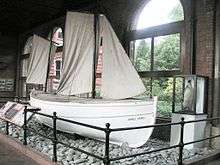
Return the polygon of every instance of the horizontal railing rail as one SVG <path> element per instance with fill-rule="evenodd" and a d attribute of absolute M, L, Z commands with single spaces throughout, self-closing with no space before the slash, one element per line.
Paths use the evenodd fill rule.
<path fill-rule="evenodd" d="M 183 163 L 183 152 L 184 146 L 216 138 L 220 138 L 220 135 L 212 136 L 206 138 L 200 139 L 190 142 L 188 142 L 184 143 L 184 128 L 186 124 L 194 123 L 220 120 L 220 117 L 210 118 L 198 120 L 185 121 L 182 117 L 180 122 L 171 123 L 157 124 L 137 127 L 119 128 L 110 128 L 110 124 L 106 122 L 106 127 L 104 128 L 75 121 L 63 118 L 57 116 L 56 112 L 53 113 L 53 115 L 50 115 L 39 112 L 40 108 L 27 108 L 27 106 L 25 106 L 24 113 L 24 125 L 21 127 L 18 125 L 2 118 L 0 118 L 2 120 L 6 122 L 5 128 L 5 132 L 8 136 L 9 134 L 9 123 L 14 124 L 12 125 L 18 126 L 24 130 L 23 143 L 25 145 L 27 145 L 27 131 L 30 131 L 44 138 L 46 138 L 52 141 L 53 145 L 53 161 L 57 163 L 57 144 L 60 144 L 64 146 L 96 158 L 104 162 L 105 165 L 109 165 L 111 162 L 120 160 L 149 154 L 158 152 L 175 148 L 179 148 L 179 152 L 178 165 L 182 165 Z M 178 144 L 167 147 L 157 149 L 139 153 L 128 155 L 110 158 L 109 143 L 110 145 L 110 137 L 111 133 L 115 132 L 141 129 L 152 128 L 165 127 L 168 126 L 180 126 L 180 133 L 179 135 L 180 139 Z M 57 121 L 67 122 L 68 123 L 101 131 L 105 133 L 105 150 L 104 157 L 97 155 L 76 147 L 70 145 L 58 140 L 57 137 Z M 30 127 L 28 127 L 27 113 L 32 113 L 32 114 L 41 116 L 49 118 L 53 121 L 53 133 L 52 137 L 49 137 L 43 134 L 38 132 Z M 1 100 L 3 98 L 1 97 L 0 97 Z"/>
<path fill-rule="evenodd" d="M 220 137 L 220 135 L 215 135 L 217 136 L 213 136 L 206 138 L 202 139 L 193 141 L 191 142 L 184 143 L 184 145 L 188 145 L 200 142 L 212 139 Z"/>

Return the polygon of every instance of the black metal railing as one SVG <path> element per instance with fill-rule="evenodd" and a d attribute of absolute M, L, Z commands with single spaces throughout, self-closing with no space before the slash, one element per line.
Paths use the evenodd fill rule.
<path fill-rule="evenodd" d="M 119 160 L 140 156 L 171 149 L 175 148 L 179 148 L 179 152 L 178 165 L 182 165 L 183 163 L 183 152 L 184 146 L 200 142 L 207 140 L 216 138 L 220 137 L 220 134 L 218 135 L 196 140 L 191 142 L 184 143 L 184 128 L 186 124 L 210 121 L 220 120 L 220 117 L 213 118 L 209 118 L 200 120 L 185 121 L 182 117 L 180 122 L 172 123 L 159 124 L 144 126 L 137 127 L 121 128 L 117 128 L 111 129 L 109 123 L 106 123 L 106 127 L 104 128 L 91 125 L 58 117 L 55 111 L 53 115 L 49 115 L 38 112 L 40 110 L 38 109 L 33 108 L 28 110 L 26 105 L 24 111 L 24 123 L 23 127 L 20 127 L 24 129 L 23 144 L 27 146 L 27 131 L 30 131 L 35 133 L 38 135 L 51 140 L 53 144 L 53 156 L 52 161 L 57 162 L 57 145 L 60 144 L 72 149 L 88 155 L 98 159 L 102 161 L 106 165 L 110 165 L 110 163 Z M 110 156 L 110 152 L 109 148 L 111 133 L 116 132 L 132 130 L 140 129 L 153 128 L 169 126 L 175 126 L 179 125 L 180 127 L 180 136 L 179 134 L 180 139 L 178 144 L 176 145 L 171 146 L 167 147 L 135 154 L 116 157 L 111 158 Z M 79 148 L 70 145 L 58 140 L 57 137 L 57 121 L 61 121 L 70 123 L 76 125 L 102 131 L 105 133 L 105 152 L 104 157 L 89 152 Z M 48 137 L 40 133 L 29 127 L 28 126 L 27 113 L 31 113 L 37 115 L 43 116 L 49 118 L 53 121 L 53 137 Z M 0 118 L 6 122 L 5 129 L 6 136 L 7 135 L 9 135 L 9 125 L 10 121 L 2 118 Z M 19 125 L 12 123 L 11 123 L 17 126 Z"/>

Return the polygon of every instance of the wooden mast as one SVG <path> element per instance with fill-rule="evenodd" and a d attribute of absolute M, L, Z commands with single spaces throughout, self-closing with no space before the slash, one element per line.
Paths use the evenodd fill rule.
<path fill-rule="evenodd" d="M 99 9 L 98 11 L 99 5 L 98 0 L 97 0 L 96 4 L 97 4 L 95 9 L 94 12 L 94 49 L 93 64 L 93 75 L 92 90 L 92 98 L 95 98 L 96 96 L 96 73 L 97 61 L 98 57 L 99 43 L 99 34 L 100 36 L 99 31 L 100 31 L 99 28 L 99 15 L 98 13 Z"/>
<path fill-rule="evenodd" d="M 54 30 L 52 30 L 50 37 L 50 46 L 49 51 L 48 62 L 47 73 L 46 77 L 45 90 L 44 92 L 47 92 L 48 80 L 50 70 L 51 56 L 50 58 L 51 54 L 53 42 L 52 39 L 53 38 Z"/>

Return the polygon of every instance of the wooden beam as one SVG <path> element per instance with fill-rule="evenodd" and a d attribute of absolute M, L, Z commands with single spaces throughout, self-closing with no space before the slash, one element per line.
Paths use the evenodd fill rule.
<path fill-rule="evenodd" d="M 100 30 L 99 27 L 100 29 L 99 24 L 99 14 L 94 14 L 94 35 L 95 33 L 94 41 L 95 39 L 94 44 L 94 49 L 93 64 L 93 74 L 92 89 L 92 98 L 95 98 L 96 96 L 96 73 L 97 61 L 98 57 L 99 41 L 99 37 L 100 33 L 99 35 Z"/>
<path fill-rule="evenodd" d="M 184 21 L 180 21 L 178 22 L 170 23 L 158 26 L 151 27 L 139 30 L 134 30 L 126 33 L 126 36 L 127 40 L 131 41 L 141 39 L 149 38 L 158 36 L 162 36 L 170 34 L 180 33 L 183 29 L 184 25 Z"/>
<path fill-rule="evenodd" d="M 152 71 L 138 72 L 138 74 L 139 74 L 141 78 L 156 77 L 156 78 L 163 77 L 173 77 L 175 75 L 181 74 L 180 70 L 172 70 L 170 71 Z"/>

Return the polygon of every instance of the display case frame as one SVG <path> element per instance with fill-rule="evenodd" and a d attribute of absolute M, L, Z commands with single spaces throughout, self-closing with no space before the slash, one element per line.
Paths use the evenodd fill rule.
<path fill-rule="evenodd" d="M 208 88 L 209 87 L 208 82 L 208 77 L 199 75 L 175 75 L 173 79 L 173 87 L 172 106 L 172 113 L 190 114 L 193 115 L 200 115 L 207 114 Z M 191 94 L 189 97 L 192 97 L 193 100 L 188 99 L 192 105 L 191 106 L 190 104 L 188 109 L 183 106 L 184 102 L 186 102 L 186 99 L 183 97 L 186 97 L 186 89 L 187 85 L 185 84 L 189 82 L 190 79 L 190 83 L 192 83 L 191 87 L 193 88 L 193 91 L 191 91 Z M 182 97 L 181 104 L 181 108 L 177 109 L 177 103 L 176 105 L 177 95 L 177 79 L 182 79 L 182 94 L 181 92 Z M 197 89 L 200 87 L 204 88 L 200 90 Z M 199 100 L 199 104 L 198 102 Z"/>

